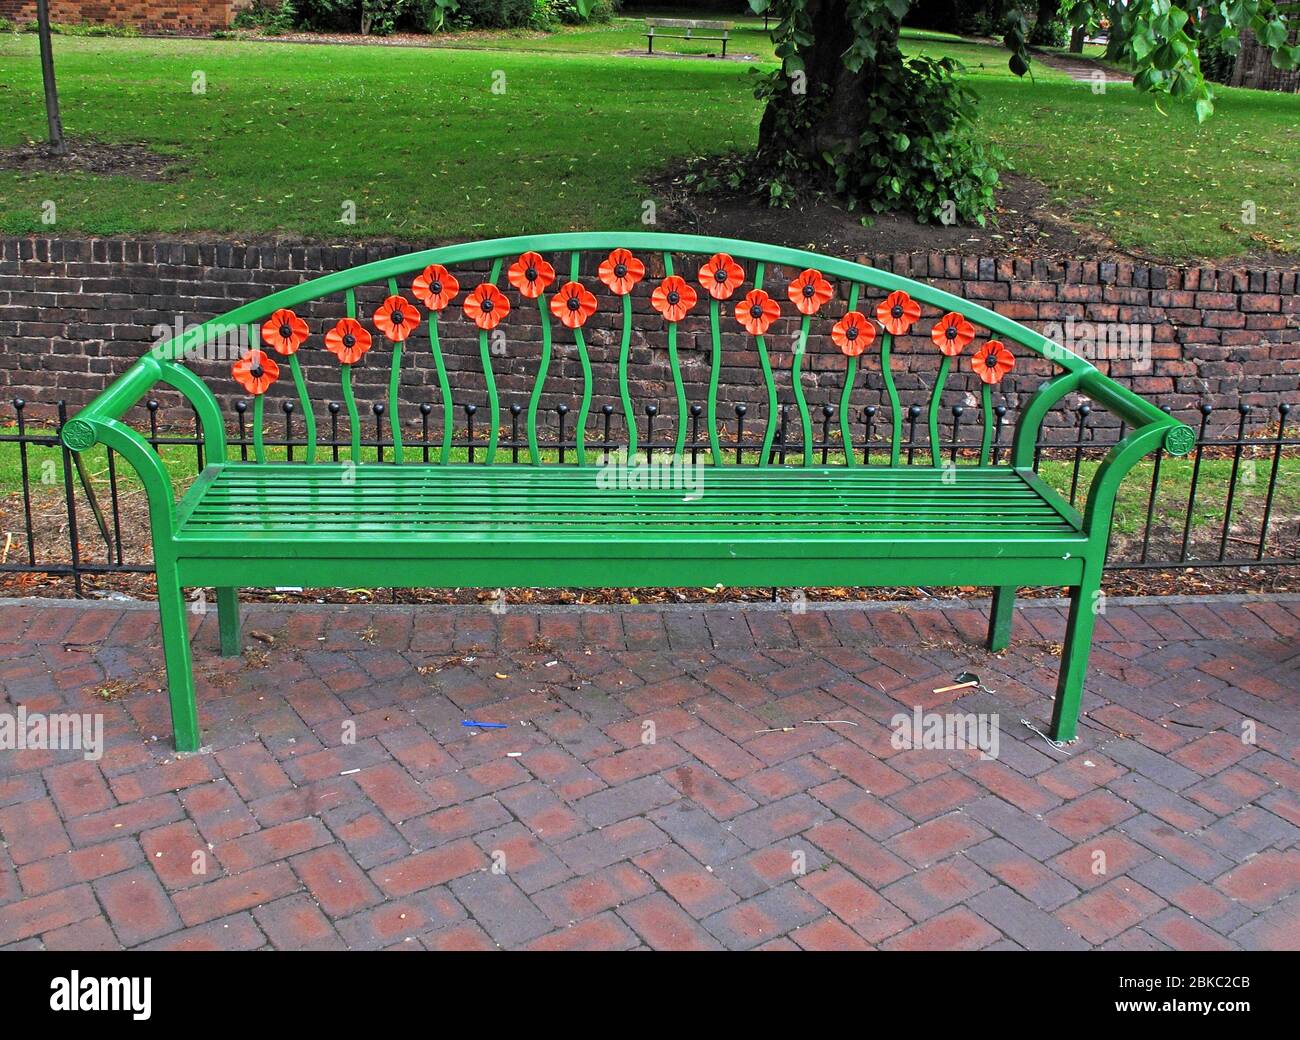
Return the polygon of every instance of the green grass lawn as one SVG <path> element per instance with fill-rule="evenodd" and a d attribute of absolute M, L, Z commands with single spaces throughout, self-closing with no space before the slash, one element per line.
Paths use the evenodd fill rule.
<path fill-rule="evenodd" d="M 105 234 L 151 232 L 280 233 L 326 239 L 387 236 L 436 242 L 517 233 L 640 226 L 646 176 L 676 157 L 737 151 L 753 145 L 760 113 L 746 62 L 628 58 L 615 52 L 644 47 L 639 18 L 552 34 L 472 34 L 420 48 L 169 39 L 55 38 L 65 124 L 71 133 L 111 141 L 140 141 L 176 159 L 179 172 L 166 182 L 143 182 L 121 177 L 0 171 L 0 233 L 46 233 L 41 204 L 55 201 L 59 230 Z M 1032 81 L 1011 76 L 1003 51 L 934 33 L 908 32 L 904 44 L 913 52 L 958 57 L 983 101 L 981 132 L 1004 149 L 1017 171 L 1042 180 L 1076 220 L 1101 229 L 1125 248 L 1163 258 L 1226 257 L 1270 249 L 1300 251 L 1300 96 L 1221 89 L 1217 117 L 1198 128 L 1186 107 L 1159 108 L 1126 85 L 1110 85 L 1104 96 L 1039 65 Z M 44 127 L 35 37 L 23 34 L 0 37 L 0 148 L 42 138 Z M 738 49 L 770 55 L 761 31 L 741 28 Z M 348 201 L 356 204 L 356 224 L 339 222 Z M 1245 203 L 1254 203 L 1257 223 L 1241 223 Z M 206 78 L 206 94 L 190 90 L 197 71 Z M 504 76 L 505 93 L 492 93 L 494 78 Z"/>

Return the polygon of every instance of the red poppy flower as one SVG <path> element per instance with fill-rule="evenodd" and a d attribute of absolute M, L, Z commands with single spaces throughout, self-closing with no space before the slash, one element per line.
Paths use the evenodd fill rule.
<path fill-rule="evenodd" d="M 552 297 L 549 304 L 552 314 L 570 329 L 580 328 L 597 308 L 597 298 L 578 281 L 570 281 L 563 285 Z"/>
<path fill-rule="evenodd" d="M 652 305 L 668 322 L 679 322 L 694 306 L 697 301 L 697 295 L 692 286 L 679 276 L 673 275 L 665 278 L 653 292 L 651 298 Z"/>
<path fill-rule="evenodd" d="M 598 273 L 600 280 L 616 295 L 627 295 L 646 273 L 645 265 L 626 249 L 615 248 L 599 266 Z"/>
<path fill-rule="evenodd" d="M 1005 374 L 1014 368 L 1014 357 L 1001 341 L 990 340 L 973 355 L 972 367 L 982 381 L 988 384 L 998 384 Z"/>
<path fill-rule="evenodd" d="M 826 303 L 831 300 L 834 294 L 833 286 L 815 269 L 806 269 L 788 284 L 787 292 L 799 312 L 805 315 L 814 315 Z"/>
<path fill-rule="evenodd" d="M 388 297 L 380 306 L 373 316 L 374 323 L 387 338 L 395 342 L 402 342 L 411 335 L 421 322 L 421 316 L 415 306 L 398 294 Z"/>
<path fill-rule="evenodd" d="M 831 333 L 832 340 L 847 357 L 860 356 L 875 339 L 875 327 L 863 313 L 856 311 L 849 311 L 833 327 Z"/>
<path fill-rule="evenodd" d="M 761 336 L 780 315 L 780 309 L 778 303 L 770 298 L 766 292 L 760 289 L 750 291 L 735 308 L 736 319 L 752 335 Z"/>
<path fill-rule="evenodd" d="M 555 279 L 555 269 L 537 253 L 529 251 L 522 254 L 515 263 L 510 266 L 507 273 L 508 280 L 524 297 L 534 299 L 540 296 Z"/>
<path fill-rule="evenodd" d="M 431 311 L 439 312 L 446 308 L 459 292 L 459 281 L 440 264 L 434 264 L 426 267 L 422 273 L 415 278 L 412 287 L 413 294 Z"/>
<path fill-rule="evenodd" d="M 275 382 L 279 374 L 279 367 L 270 356 L 259 350 L 253 349 L 248 351 L 232 365 L 232 377 L 252 396 L 261 396 Z"/>
<path fill-rule="evenodd" d="M 309 336 L 309 329 L 306 321 L 300 318 L 291 310 L 282 308 L 274 312 L 262 326 L 261 335 L 264 342 L 281 354 L 290 355 L 296 352 Z"/>
<path fill-rule="evenodd" d="M 945 355 L 956 356 L 974 339 L 976 330 L 972 324 L 956 312 L 949 312 L 932 328 L 931 339 Z"/>
<path fill-rule="evenodd" d="M 466 298 L 463 304 L 464 313 L 481 329 L 488 330 L 495 328 L 510 310 L 509 299 L 492 283 L 483 283 L 476 287 Z"/>
<path fill-rule="evenodd" d="M 333 353 L 343 364 L 355 364 L 372 346 L 372 336 L 357 320 L 350 318 L 343 318 L 325 335 L 325 348 Z"/>
<path fill-rule="evenodd" d="M 892 293 L 877 307 L 876 313 L 877 319 L 890 334 L 899 335 L 906 333 L 920 316 L 921 312 L 920 305 L 913 301 L 907 293 L 900 290 Z"/>
<path fill-rule="evenodd" d="M 714 299 L 723 300 L 730 298 L 743 281 L 745 276 L 743 268 L 733 260 L 731 256 L 725 253 L 717 253 L 699 269 L 698 280 Z"/>

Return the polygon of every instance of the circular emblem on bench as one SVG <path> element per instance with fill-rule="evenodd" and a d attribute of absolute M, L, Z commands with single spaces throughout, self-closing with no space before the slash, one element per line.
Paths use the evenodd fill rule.
<path fill-rule="evenodd" d="M 64 425 L 61 436 L 64 443 L 71 451 L 85 451 L 94 445 L 96 441 L 95 431 L 91 423 L 82 419 L 74 418 Z"/>
<path fill-rule="evenodd" d="M 1185 425 L 1180 425 L 1170 429 L 1166 434 L 1164 444 L 1166 450 L 1170 455 L 1179 456 L 1188 454 L 1195 445 L 1195 435 L 1191 428 Z"/>

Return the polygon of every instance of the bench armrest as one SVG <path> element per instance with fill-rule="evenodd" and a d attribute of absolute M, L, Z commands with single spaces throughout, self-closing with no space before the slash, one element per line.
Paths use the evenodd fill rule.
<path fill-rule="evenodd" d="M 203 381 L 178 362 L 162 359 L 151 353 L 137 360 L 130 368 L 63 425 L 62 441 L 70 450 L 80 452 L 106 441 L 103 435 L 106 423 L 118 421 L 158 383 L 163 383 L 180 392 L 189 402 L 199 417 L 207 460 L 221 462 L 226 460 L 226 443 L 224 426 L 216 399 Z"/>

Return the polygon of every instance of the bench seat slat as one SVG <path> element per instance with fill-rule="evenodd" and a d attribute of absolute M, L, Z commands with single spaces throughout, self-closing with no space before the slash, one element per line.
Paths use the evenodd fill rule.
<path fill-rule="evenodd" d="M 798 470 L 701 467 L 692 474 L 702 480 L 702 494 L 694 498 L 690 487 L 632 488 L 600 486 L 598 469 L 405 465 L 356 469 L 345 482 L 343 467 L 324 463 L 310 469 L 234 463 L 211 467 L 183 504 L 176 544 L 181 555 L 209 556 L 222 543 L 244 539 L 249 547 L 292 543 L 331 555 L 352 540 L 437 543 L 447 552 L 454 545 L 553 545 L 555 553 L 576 542 L 598 541 L 611 552 L 648 544 L 783 544 L 791 554 L 807 554 L 821 546 L 903 542 L 912 550 L 929 545 L 935 551 L 956 541 L 987 545 L 990 537 L 1022 546 L 1032 555 L 1060 554 L 1060 545 L 1081 539 L 1076 523 L 1015 469 L 883 471 L 827 467 Z"/>

